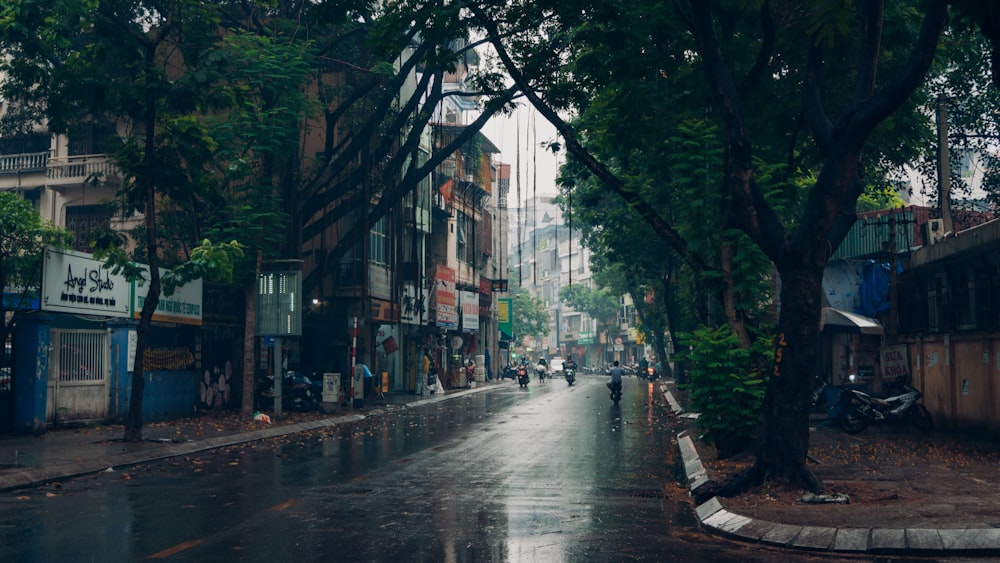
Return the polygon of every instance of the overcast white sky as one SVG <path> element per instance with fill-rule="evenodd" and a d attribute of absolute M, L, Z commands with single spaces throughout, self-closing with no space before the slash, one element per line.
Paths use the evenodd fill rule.
<path fill-rule="evenodd" d="M 483 129 L 483 134 L 501 150 L 498 160 L 511 166 L 511 182 L 509 206 L 514 208 L 517 195 L 518 150 L 520 152 L 520 198 L 522 202 L 529 200 L 533 194 L 555 196 L 557 192 L 555 181 L 560 158 L 542 146 L 558 138 L 554 127 L 531 107 L 523 104 L 514 114 L 504 117 L 494 117 Z"/>

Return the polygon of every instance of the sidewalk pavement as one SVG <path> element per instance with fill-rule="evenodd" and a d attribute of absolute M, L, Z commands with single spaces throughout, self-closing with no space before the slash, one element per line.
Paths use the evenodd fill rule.
<path fill-rule="evenodd" d="M 854 557 L 893 556 L 1000 556 L 1000 457 L 996 443 L 941 432 L 926 436 L 908 429 L 891 430 L 872 427 L 860 435 L 847 435 L 831 422 L 811 421 L 810 467 L 826 486 L 825 495 L 815 496 L 793 488 L 783 491 L 763 489 L 731 499 L 714 497 L 696 507 L 696 518 L 707 532 L 753 544 Z M 677 438 L 690 493 L 710 480 L 721 481 L 723 477 L 712 470 L 720 465 L 711 459 L 699 457 L 697 438 L 686 429 L 679 432 Z M 664 382 L 660 387 L 679 422 L 685 420 L 687 414 L 670 389 L 674 382 Z"/>
<path fill-rule="evenodd" d="M 284 413 L 282 419 L 267 423 L 248 420 L 233 412 L 208 412 L 201 416 L 143 425 L 144 442 L 126 443 L 122 440 L 125 428 L 121 425 L 103 425 L 92 427 L 52 430 L 40 435 L 0 436 L 0 492 L 36 486 L 102 471 L 107 469 L 144 463 L 238 444 L 339 425 L 381 415 L 390 411 L 433 403 L 489 389 L 493 385 L 488 384 L 465 390 L 450 390 L 444 394 L 421 396 L 408 393 L 389 393 L 382 399 L 370 402 L 362 409 L 343 407 L 330 414 L 315 411 L 306 413 Z"/>

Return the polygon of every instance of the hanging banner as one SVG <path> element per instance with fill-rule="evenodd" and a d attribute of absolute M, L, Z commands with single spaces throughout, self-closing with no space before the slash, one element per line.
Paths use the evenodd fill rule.
<path fill-rule="evenodd" d="M 398 344 L 396 338 L 396 326 L 392 325 L 384 325 L 380 327 L 376 336 L 376 345 L 383 355 L 387 355 L 391 354 L 398 350 Z"/>
<path fill-rule="evenodd" d="M 431 309 L 434 315 L 434 322 L 436 326 L 448 328 L 458 328 L 458 318 L 456 292 L 455 288 L 456 278 L 455 270 L 438 264 L 431 296 Z"/>
<path fill-rule="evenodd" d="M 907 346 L 905 343 L 900 345 L 888 346 L 880 349 L 880 356 L 883 373 L 883 381 L 890 382 L 900 379 L 905 379 L 909 377 L 909 362 Z"/>
<path fill-rule="evenodd" d="M 479 332 L 479 297 L 476 292 L 464 291 L 460 291 L 460 297 L 462 312 L 462 331 L 468 333 Z"/>
<path fill-rule="evenodd" d="M 500 333 L 501 340 L 511 341 L 514 337 L 513 328 L 513 317 L 512 298 L 497 298 L 497 318 L 498 320 L 497 327 Z"/>

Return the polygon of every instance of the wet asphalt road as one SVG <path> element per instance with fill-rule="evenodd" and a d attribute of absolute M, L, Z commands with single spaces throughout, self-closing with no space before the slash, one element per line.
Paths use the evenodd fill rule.
<path fill-rule="evenodd" d="M 753 550 L 699 533 L 676 477 L 675 447 L 662 394 L 646 382 L 626 378 L 622 404 L 612 406 L 602 377 L 583 377 L 571 388 L 563 380 L 534 381 L 526 391 L 510 381 L 479 393 L 398 411 L 324 433 L 301 435 L 126 469 L 0 497 L 0 561 L 258 561 L 590 562 L 613 561 L 787 561 L 787 554 Z"/>

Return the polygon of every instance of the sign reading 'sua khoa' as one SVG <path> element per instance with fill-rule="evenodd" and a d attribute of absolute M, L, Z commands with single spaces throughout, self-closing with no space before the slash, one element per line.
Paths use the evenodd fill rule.
<path fill-rule="evenodd" d="M 124 276 L 113 274 L 110 269 L 104 268 L 104 263 L 95 259 L 89 254 L 68 250 L 46 248 L 43 263 L 42 287 L 40 308 L 46 311 L 114 317 L 138 318 L 144 300 L 148 292 L 148 283 L 129 282 Z M 154 321 L 198 325 L 202 325 L 202 303 L 203 285 L 201 280 L 196 280 L 178 288 L 171 296 L 161 295 L 153 317 Z M 145 280 L 149 278 L 149 266 L 142 266 Z M 161 275 L 168 270 L 160 269 Z"/>

